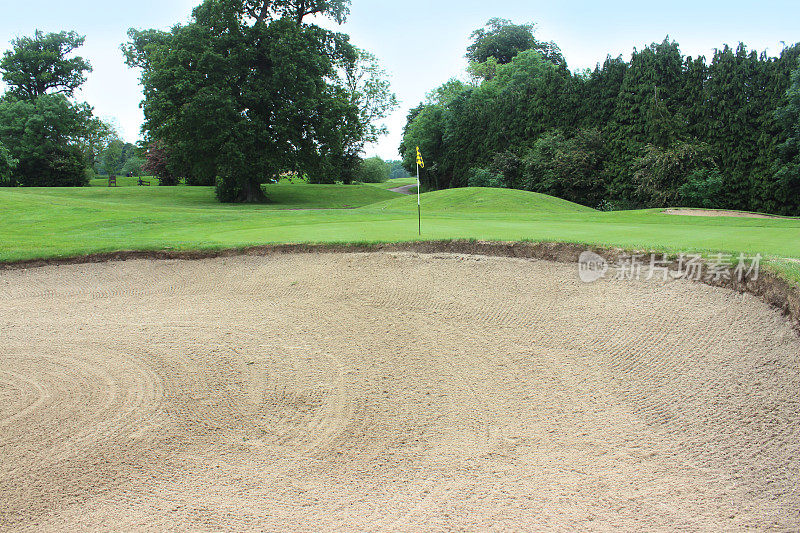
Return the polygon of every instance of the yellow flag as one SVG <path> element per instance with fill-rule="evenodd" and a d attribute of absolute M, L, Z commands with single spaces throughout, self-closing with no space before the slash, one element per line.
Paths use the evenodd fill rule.
<path fill-rule="evenodd" d="M 417 161 L 417 165 L 418 165 L 422 168 L 424 168 L 424 163 L 419 147 L 416 147 Z"/>

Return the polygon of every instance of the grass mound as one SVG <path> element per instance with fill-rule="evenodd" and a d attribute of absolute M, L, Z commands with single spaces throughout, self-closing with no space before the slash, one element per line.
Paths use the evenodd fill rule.
<path fill-rule="evenodd" d="M 562 199 L 538 193 L 507 189 L 468 187 L 435 191 L 423 194 L 422 200 L 426 211 L 433 211 L 443 213 L 451 212 L 464 214 L 470 212 L 485 213 L 489 212 L 498 213 L 528 213 L 532 212 L 555 213 L 592 213 L 594 209 Z M 405 209 L 412 205 L 416 205 L 417 199 L 415 195 L 398 198 L 372 207 L 378 207 L 389 210 L 396 209 Z"/>

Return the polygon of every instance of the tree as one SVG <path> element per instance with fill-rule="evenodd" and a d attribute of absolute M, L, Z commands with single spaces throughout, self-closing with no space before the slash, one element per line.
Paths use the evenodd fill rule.
<path fill-rule="evenodd" d="M 118 136 L 113 127 L 98 119 L 94 118 L 88 123 L 86 135 L 82 143 L 88 168 L 93 172 L 97 174 L 101 173 L 103 165 L 102 159 L 104 151 L 110 142 Z"/>
<path fill-rule="evenodd" d="M 782 214 L 795 216 L 800 215 L 800 60 L 798 60 L 797 67 L 792 73 L 790 86 L 786 93 L 787 104 L 776 111 L 776 117 L 787 133 L 787 139 L 779 148 L 778 159 L 775 166 L 776 170 L 773 179 L 773 198 L 771 204 L 773 211 Z"/>
<path fill-rule="evenodd" d="M 755 167 L 760 151 L 760 130 L 769 129 L 763 121 L 763 114 L 774 115 L 774 106 L 770 111 L 759 78 L 759 70 L 766 66 L 759 61 L 758 53 L 749 52 L 741 42 L 735 50 L 727 46 L 715 52 L 709 71 L 709 78 L 706 88 L 707 107 L 703 122 L 707 128 L 707 141 L 713 148 L 716 158 L 728 177 L 726 191 L 726 207 L 737 209 L 757 209 L 750 200 L 754 195 L 753 175 L 764 171 Z M 767 168 L 771 167 L 774 156 L 762 163 Z"/>
<path fill-rule="evenodd" d="M 145 157 L 145 162 L 142 168 L 143 171 L 157 178 L 160 185 L 177 185 L 179 180 L 177 176 L 173 173 L 170 158 L 170 151 L 163 141 L 157 140 L 149 143 Z"/>
<path fill-rule="evenodd" d="M 17 184 L 25 186 L 82 186 L 87 183 L 86 168 L 87 147 L 92 137 L 99 128 L 97 119 L 93 117 L 91 107 L 86 104 L 74 104 L 61 94 L 43 95 L 32 102 L 13 98 L 0 98 L 0 139 L 13 158 L 19 161 L 15 175 Z"/>
<path fill-rule="evenodd" d="M 37 30 L 33 37 L 22 37 L 11 40 L 12 50 L 6 51 L 0 61 L 0 69 L 5 83 L 10 87 L 9 93 L 21 99 L 30 101 L 49 93 L 58 93 L 70 96 L 86 81 L 86 73 L 92 70 L 89 62 L 80 57 L 67 57 L 84 43 L 85 38 L 74 32 L 44 33 Z"/>
<path fill-rule="evenodd" d="M 630 63 L 625 70 L 619 92 L 615 100 L 615 108 L 608 128 L 608 139 L 612 153 L 609 171 L 610 177 L 609 187 L 616 200 L 633 205 L 637 202 L 637 184 L 634 178 L 634 160 L 642 155 L 648 145 L 665 150 L 679 139 L 688 142 L 684 128 L 686 122 L 682 112 L 684 103 L 681 97 L 684 83 L 683 74 L 684 60 L 677 43 L 666 38 L 660 43 L 654 43 L 641 50 L 634 50 Z"/>
<path fill-rule="evenodd" d="M 621 57 L 613 58 L 608 55 L 602 66 L 598 65 L 594 70 L 586 76 L 577 76 L 575 79 L 580 96 L 579 112 L 582 118 L 580 122 L 583 127 L 601 127 L 610 123 L 614 114 L 616 104 L 627 69 L 628 65 Z"/>
<path fill-rule="evenodd" d="M 458 186 L 465 185 L 464 178 L 471 167 L 489 167 L 495 154 L 510 151 L 520 155 L 545 132 L 555 128 L 574 127 L 578 121 L 580 108 L 575 105 L 577 98 L 572 77 L 568 71 L 546 60 L 536 50 L 527 50 L 518 54 L 510 63 L 499 65 L 494 78 L 471 90 L 463 91 L 446 105 L 444 141 L 446 155 L 439 160 L 446 165 L 445 173 L 452 173 L 452 185 Z"/>
<path fill-rule="evenodd" d="M 437 189 L 450 187 L 452 176 L 445 171 L 442 161 L 445 151 L 443 136 L 444 132 L 444 116 L 445 110 L 443 106 L 430 104 L 422 107 L 415 115 L 414 119 L 407 126 L 405 135 L 399 149 L 403 157 L 403 167 L 411 173 L 416 172 L 416 147 L 420 148 L 426 163 L 425 171 L 421 175 L 421 184 L 424 189 Z"/>
<path fill-rule="evenodd" d="M 380 183 L 389 179 L 390 170 L 390 166 L 379 157 L 376 156 L 362 161 L 357 174 L 357 179 L 362 183 Z"/>
<path fill-rule="evenodd" d="M 194 10 L 192 23 L 164 32 L 130 30 L 130 42 L 125 48 L 128 64 L 143 69 L 145 128 L 151 138 L 164 141 L 186 172 L 217 176 L 217 197 L 222 201 L 256 202 L 265 199 L 260 185 L 282 172 L 295 171 L 320 181 L 325 176 L 342 175 L 356 164 L 348 147 L 366 131 L 357 107 L 338 73 L 358 60 L 356 52 L 345 36 L 302 22 L 302 6 L 337 19 L 343 17 L 350 2 L 271 2 L 267 0 L 206 0 Z M 297 17 L 284 16 L 293 12 Z"/>
<path fill-rule="evenodd" d="M 343 24 L 349 14 L 350 0 L 275 0 L 272 2 L 251 2 L 248 3 L 260 4 L 261 11 L 272 8 L 279 18 L 285 16 L 292 18 L 299 26 L 307 16 L 326 15 L 333 19 L 339 24 Z M 256 13 L 257 8 L 254 6 L 250 12 L 252 14 Z"/>
<path fill-rule="evenodd" d="M 349 96 L 350 104 L 357 108 L 360 128 L 349 128 L 353 136 L 346 140 L 345 155 L 352 160 L 362 154 L 365 144 L 375 142 L 388 131 L 385 125 L 377 123 L 388 115 L 398 104 L 396 96 L 390 89 L 390 84 L 376 57 L 368 52 L 355 48 L 355 55 L 352 61 L 347 61 L 344 70 L 344 84 Z"/>
<path fill-rule="evenodd" d="M 484 27 L 474 31 L 471 36 L 472 42 L 467 49 L 466 58 L 473 63 L 484 63 L 492 57 L 500 64 L 510 63 L 512 59 L 522 51 L 533 49 L 540 53 L 544 58 L 558 65 L 565 65 L 564 59 L 558 46 L 551 42 L 545 43 L 538 40 L 534 37 L 535 24 L 514 24 L 509 20 L 498 18 L 491 18 Z"/>
<path fill-rule="evenodd" d="M 490 81 L 496 76 L 497 70 L 499 64 L 497 60 L 494 56 L 490 56 L 485 62 L 471 62 L 468 64 L 467 71 L 471 79 L 471 83 L 476 86 L 480 84 L 481 81 Z"/>
<path fill-rule="evenodd" d="M 131 156 L 133 157 L 128 158 L 125 162 L 122 167 L 121 174 L 125 175 L 129 175 L 137 177 L 142 176 L 143 168 L 146 163 L 145 159 L 135 155 Z"/>
<path fill-rule="evenodd" d="M 390 168 L 389 180 L 406 178 L 410 177 L 410 173 L 403 167 L 402 161 L 395 160 L 386 161 Z"/>
<path fill-rule="evenodd" d="M 124 162 L 124 153 L 123 155 L 124 142 L 118 139 L 113 139 L 108 144 L 102 154 L 102 161 L 105 174 L 110 175 L 116 175 L 120 173 Z"/>
<path fill-rule="evenodd" d="M 11 186 L 15 185 L 14 172 L 18 164 L 18 160 L 14 159 L 4 145 L 0 141 L 0 186 Z"/>

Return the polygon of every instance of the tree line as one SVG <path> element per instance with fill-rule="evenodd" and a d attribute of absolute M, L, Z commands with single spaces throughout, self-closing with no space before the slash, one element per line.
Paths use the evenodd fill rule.
<path fill-rule="evenodd" d="M 473 34 L 467 53 L 469 82 L 453 79 L 429 93 L 426 100 L 409 113 L 400 150 L 406 170 L 414 170 L 416 145 L 427 155 L 422 187 L 429 189 L 470 186 L 506 187 L 545 193 L 603 209 L 675 206 L 738 209 L 800 216 L 800 44 L 784 48 L 777 58 L 750 51 L 743 44 L 717 49 L 710 60 L 683 56 L 676 42 L 668 39 L 634 51 L 630 60 L 609 57 L 593 70 L 571 73 L 556 43 L 544 43 L 535 38 L 534 26 L 514 24 L 506 20 L 494 19 Z"/>
<path fill-rule="evenodd" d="M 66 32 L 45 34 L 38 30 L 33 37 L 21 37 L 12 41 L 12 49 L 5 52 L 0 60 L 0 71 L 8 89 L 0 98 L 0 185 L 57 186 L 79 186 L 87 184 L 87 160 L 94 162 L 111 132 L 109 127 L 93 115 L 93 110 L 88 104 L 75 102 L 71 97 L 86 80 L 86 73 L 91 71 L 91 65 L 81 57 L 67 57 L 83 44 L 85 38 L 73 32 Z"/>
<path fill-rule="evenodd" d="M 33 36 L 15 38 L 0 60 L 0 72 L 8 88 L 0 98 L 0 186 L 85 186 L 95 175 L 140 175 L 153 167 L 153 155 L 143 143 L 135 144 L 123 141 L 112 126 L 98 118 L 89 104 L 74 100 L 74 94 L 84 83 L 92 67 L 86 59 L 72 54 L 85 43 L 85 37 L 73 32 L 46 33 L 37 30 Z"/>

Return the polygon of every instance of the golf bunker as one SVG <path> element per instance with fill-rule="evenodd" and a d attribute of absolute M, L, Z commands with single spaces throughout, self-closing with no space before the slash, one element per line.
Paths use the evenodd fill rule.
<path fill-rule="evenodd" d="M 387 252 L 282 254 L 183 261 L 139 260 L 0 271 L 0 530 L 421 530 L 794 529 L 800 525 L 800 339 L 783 316 L 754 296 L 685 281 L 580 281 L 576 264 L 482 256 Z"/>

